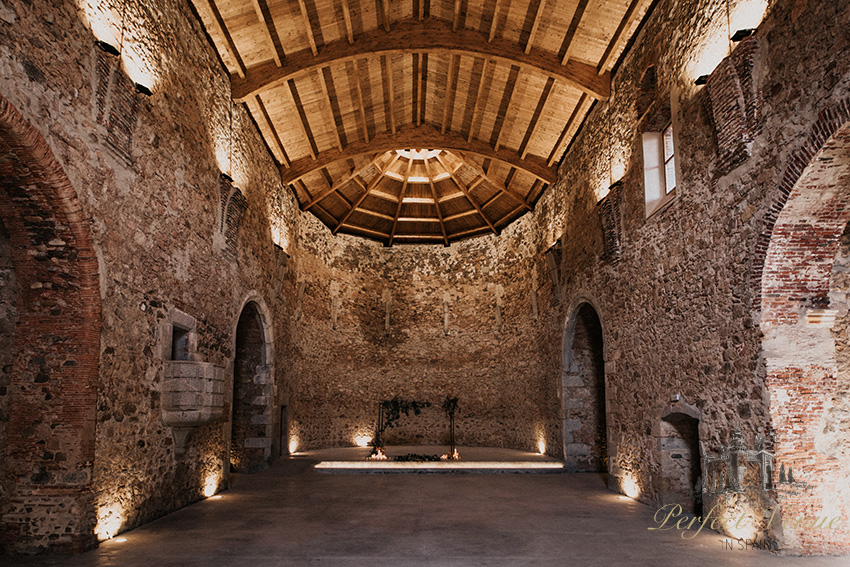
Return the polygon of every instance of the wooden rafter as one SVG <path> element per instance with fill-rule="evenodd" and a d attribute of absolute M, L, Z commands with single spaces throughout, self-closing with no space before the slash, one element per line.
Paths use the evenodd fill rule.
<path fill-rule="evenodd" d="M 462 10 L 461 9 L 461 0 L 454 0 L 453 19 L 452 27 L 452 31 L 456 32 L 458 28 L 460 23 Z"/>
<path fill-rule="evenodd" d="M 354 63 L 355 73 L 353 80 L 355 84 L 356 90 L 358 108 L 363 128 L 364 138 L 367 143 L 370 141 L 366 112 L 362 90 L 361 82 L 361 78 L 357 68 L 358 64 L 356 60 Z"/>
<path fill-rule="evenodd" d="M 352 45 L 354 44 L 354 37 L 353 28 L 348 0 L 341 0 L 342 9 L 344 22 L 346 30 L 346 36 L 349 44 Z"/>
<path fill-rule="evenodd" d="M 388 128 L 390 132 L 395 133 L 396 131 L 394 95 L 392 60 L 391 56 L 381 56 L 382 82 L 386 107 L 386 112 L 388 119 Z"/>
<path fill-rule="evenodd" d="M 582 95 L 567 122 L 551 152 L 547 161 L 547 166 L 552 167 L 564 148 L 564 145 L 569 141 L 568 135 L 570 131 L 576 126 L 578 121 L 584 116 L 591 100 L 588 96 Z"/>
<path fill-rule="evenodd" d="M 425 121 L 427 97 L 427 79 L 429 58 L 427 53 L 420 55 L 420 66 L 419 101 L 420 103 L 417 124 L 418 125 Z"/>
<path fill-rule="evenodd" d="M 318 55 L 318 50 L 314 35 L 312 30 L 312 26 L 305 0 L 298 0 L 299 5 L 301 12 L 311 51 L 313 56 Z"/>
<path fill-rule="evenodd" d="M 226 25 L 214 0 L 192 0 L 198 4 L 203 5 L 212 16 L 212 22 L 218 34 L 223 38 L 225 43 L 224 50 L 236 68 L 238 77 L 242 79 L 247 79 L 247 71 Z"/>
<path fill-rule="evenodd" d="M 276 148 L 281 156 L 282 160 L 281 162 L 284 167 L 288 168 L 290 165 L 289 159 L 278 134 L 277 130 L 272 122 L 267 110 L 259 95 L 255 97 L 255 103 L 259 109 L 261 120 L 269 131 L 270 131 Z"/>
<path fill-rule="evenodd" d="M 551 93 L 554 84 L 554 80 L 549 78 L 541 94 L 525 135 L 520 145 L 519 150 L 520 156 L 524 159 L 528 154 L 528 149 L 530 141 L 536 130 L 547 101 Z"/>
<path fill-rule="evenodd" d="M 309 151 L 310 155 L 314 161 L 317 159 L 318 151 L 307 116 L 302 103 L 296 86 L 293 80 L 289 80 L 288 86 L 293 102 L 299 114 L 299 123 L 302 132 L 308 143 Z"/>
<path fill-rule="evenodd" d="M 487 172 L 486 172 L 474 162 L 464 158 L 464 165 L 473 169 L 476 173 L 477 177 L 470 185 L 470 190 L 481 182 L 486 181 L 499 191 L 498 195 L 506 195 L 515 201 L 524 208 L 530 212 L 534 208 L 523 198 L 509 189 L 509 183 L 500 183 L 491 178 Z"/>
<path fill-rule="evenodd" d="M 494 150 L 488 143 L 475 140 L 470 141 L 456 133 L 450 132 L 443 134 L 436 128 L 427 124 L 417 127 L 410 125 L 399 127 L 395 135 L 385 132 L 375 136 L 370 142 L 351 142 L 341 151 L 334 149 L 319 152 L 315 160 L 304 158 L 293 161 L 290 168 L 281 170 L 283 184 L 289 184 L 315 170 L 341 160 L 352 159 L 361 155 L 403 148 L 437 148 L 460 151 L 502 162 L 527 172 L 546 183 L 553 184 L 557 178 L 557 171 L 540 158 L 528 155 L 524 160 L 515 151 L 505 148 Z"/>
<path fill-rule="evenodd" d="M 252 0 L 255 11 L 271 50 L 275 64 L 279 67 L 281 66 L 283 57 L 278 50 L 278 46 L 273 35 L 273 23 L 271 20 L 266 0 Z"/>
<path fill-rule="evenodd" d="M 569 60 L 573 48 L 575 44 L 574 39 L 577 31 L 586 13 L 586 10 L 589 0 L 580 0 L 574 13 L 568 30 L 562 43 L 561 52 L 561 64 L 566 65 Z"/>
<path fill-rule="evenodd" d="M 405 195 L 409 181 L 413 160 L 409 158 L 404 181 L 400 194 L 393 221 L 392 228 L 389 239 L 389 246 L 391 246 L 395 237 L 401 209 L 403 205 Z"/>
<path fill-rule="evenodd" d="M 488 43 L 492 43 L 495 38 L 497 27 L 498 18 L 500 14 L 500 6 L 501 0 L 496 0 L 494 7 L 490 28 L 488 36 Z"/>
<path fill-rule="evenodd" d="M 325 78 L 324 69 L 319 69 L 318 72 L 319 79 L 324 97 L 323 111 L 325 115 L 325 119 L 328 124 L 332 125 L 332 130 L 334 134 L 336 143 L 339 150 L 343 150 L 343 142 L 340 133 L 341 126 L 336 121 L 333 111 L 333 107 L 327 83 Z"/>
<path fill-rule="evenodd" d="M 607 72 L 619 47 L 625 36 L 626 31 L 630 28 L 639 12 L 638 7 L 647 0 L 632 0 L 611 41 L 607 47 L 605 52 L 596 70 L 600 75 Z"/>
<path fill-rule="evenodd" d="M 443 114 L 441 128 L 441 133 L 445 134 L 453 106 L 454 106 L 454 96 L 453 87 L 455 80 L 456 55 L 452 53 L 449 57 L 449 69 L 447 75 L 447 80 L 444 100 L 443 103 Z"/>
<path fill-rule="evenodd" d="M 519 81 L 520 67 L 512 67 L 506 84 L 502 102 L 496 120 L 493 133 L 491 137 L 491 142 L 495 139 L 494 147 L 497 151 L 501 146 L 502 138 L 504 131 L 504 124 L 506 119 L 510 114 L 509 112 L 511 104 L 513 101 L 513 95 L 516 85 Z"/>
<path fill-rule="evenodd" d="M 385 32 L 389 33 L 391 29 L 390 26 L 390 21 L 389 0 L 381 0 L 381 10 L 382 22 Z"/>
<path fill-rule="evenodd" d="M 470 194 L 469 191 L 463 182 L 453 173 L 451 169 L 442 159 L 439 154 L 435 157 L 449 173 L 450 177 L 464 195 L 469 203 L 477 210 L 480 216 L 494 233 L 498 235 L 500 231 L 498 231 L 479 205 L 475 201 Z"/>
<path fill-rule="evenodd" d="M 487 64 L 492 62 L 485 59 L 475 97 L 475 101 L 472 113 L 472 118 L 470 123 L 467 141 L 471 142 L 474 136 L 475 128 L 475 124 L 482 106 L 483 100 L 489 90 L 484 88 L 484 84 L 487 79 L 487 75 L 488 67 L 495 67 L 495 64 L 491 65 Z"/>
<path fill-rule="evenodd" d="M 440 224 L 445 247 L 449 245 L 448 238 L 442 213 L 439 202 L 437 198 L 436 190 L 434 184 L 430 166 L 427 156 L 424 161 L 424 165 L 427 177 L 428 177 L 431 194 L 434 200 L 434 204 Z"/>
<path fill-rule="evenodd" d="M 348 211 L 338 223 L 332 232 L 335 235 L 348 219 L 362 203 L 380 181 L 387 171 L 397 162 L 400 157 L 401 156 L 397 154 L 384 169 L 380 170 L 376 176 L 364 190 L 363 194 L 358 199 L 349 209 Z"/>
<path fill-rule="evenodd" d="M 534 17 L 532 27 L 528 36 L 524 50 L 525 54 L 531 53 L 530 52 L 542 18 L 541 17 L 544 12 L 546 0 L 540 0 L 537 10 Z"/>
<path fill-rule="evenodd" d="M 233 99 L 240 101 L 262 91 L 278 86 L 294 76 L 311 71 L 315 67 L 386 54 L 401 53 L 457 54 L 485 58 L 507 64 L 523 65 L 553 78 L 566 81 L 594 98 L 605 99 L 610 95 L 610 74 L 606 72 L 600 74 L 595 66 L 572 60 L 563 65 L 556 55 L 539 51 L 526 54 L 515 43 L 500 39 L 489 43 L 479 32 L 469 29 L 460 29 L 453 33 L 448 23 L 426 18 L 423 22 L 411 21 L 395 25 L 390 32 L 372 31 L 363 34 L 351 46 L 346 39 L 331 42 L 324 46 L 320 54 L 314 55 L 306 50 L 289 54 L 284 64 L 280 68 L 272 63 L 264 63 L 245 71 L 245 78 L 231 76 Z"/>

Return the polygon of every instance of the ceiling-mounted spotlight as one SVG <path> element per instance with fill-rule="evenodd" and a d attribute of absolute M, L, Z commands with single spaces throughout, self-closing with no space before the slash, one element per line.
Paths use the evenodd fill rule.
<path fill-rule="evenodd" d="M 233 179 L 226 173 L 222 172 L 220 175 L 221 179 L 228 183 L 232 184 L 233 183 Z"/>
<path fill-rule="evenodd" d="M 139 83 L 135 83 L 135 88 L 137 93 L 142 94 L 146 96 L 150 96 L 152 95 L 152 91 L 146 86 Z"/>
<path fill-rule="evenodd" d="M 702 75 L 698 77 L 695 81 L 696 86 L 697 85 L 703 85 L 707 84 L 709 76 L 707 73 L 706 75 Z"/>
<path fill-rule="evenodd" d="M 110 54 L 108 55 L 116 56 L 120 55 L 120 51 L 117 48 L 110 44 L 101 40 L 96 40 L 95 44 L 99 49 L 105 53 Z"/>
<path fill-rule="evenodd" d="M 741 29 L 737 30 L 731 38 L 731 42 L 739 42 L 748 37 L 752 35 L 756 32 L 756 28 L 751 28 L 747 29 Z"/>

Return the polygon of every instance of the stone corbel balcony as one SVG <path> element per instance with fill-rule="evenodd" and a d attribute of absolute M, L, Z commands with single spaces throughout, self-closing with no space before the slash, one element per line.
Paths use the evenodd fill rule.
<path fill-rule="evenodd" d="M 165 424 L 173 428 L 178 453 L 182 453 L 186 439 L 192 428 L 211 423 L 222 417 L 224 408 L 224 393 L 225 371 L 223 367 L 206 362 L 174 360 L 166 360 L 164 366 L 162 393 L 162 417 Z"/>

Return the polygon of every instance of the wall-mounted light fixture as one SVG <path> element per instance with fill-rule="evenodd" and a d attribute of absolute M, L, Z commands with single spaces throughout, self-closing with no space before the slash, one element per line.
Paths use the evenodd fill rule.
<path fill-rule="evenodd" d="M 119 56 L 120 52 L 118 48 L 106 42 L 98 39 L 95 43 L 96 47 L 98 47 L 103 52 L 113 56 Z"/>
<path fill-rule="evenodd" d="M 697 85 L 701 86 L 707 84 L 709 76 L 711 76 L 709 74 L 705 74 L 700 76 L 695 80 L 694 84 Z"/>
<path fill-rule="evenodd" d="M 756 28 L 749 28 L 747 29 L 740 29 L 735 32 L 731 37 L 731 41 L 736 43 L 741 41 L 746 38 L 752 35 L 756 32 Z"/>
<path fill-rule="evenodd" d="M 135 83 L 135 89 L 137 93 L 142 94 L 148 97 L 152 95 L 152 91 L 146 86 L 139 83 Z"/>

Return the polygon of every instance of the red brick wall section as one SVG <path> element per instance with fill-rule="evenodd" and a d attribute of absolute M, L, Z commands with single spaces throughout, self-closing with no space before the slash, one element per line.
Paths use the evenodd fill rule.
<path fill-rule="evenodd" d="M 844 516 L 845 520 L 839 530 L 785 528 L 780 537 L 786 545 L 805 552 L 844 553 L 850 551 L 850 530 L 845 519 L 850 515 L 843 492 L 850 481 L 850 464 L 840 457 L 842 447 L 847 445 L 846 434 L 830 426 L 829 408 L 837 398 L 835 354 L 832 335 L 818 325 L 806 324 L 808 310 L 829 308 L 830 277 L 842 234 L 850 216 L 850 116 L 847 100 L 821 113 L 810 138 L 804 146 L 792 155 L 783 180 L 782 191 L 773 207 L 775 222 L 765 254 L 761 280 L 761 301 L 767 388 L 771 395 L 770 412 L 776 438 L 775 451 L 777 462 L 795 471 L 795 477 L 806 483 L 806 487 L 778 487 L 777 498 L 785 522 L 800 517 Z"/>
<path fill-rule="evenodd" d="M 94 512 L 90 487 L 94 453 L 96 390 L 99 353 L 100 311 L 98 268 L 87 223 L 73 187 L 42 136 L 0 94 L 0 215 L 9 232 L 19 289 L 19 322 L 14 337 L 16 349 L 10 387 L 10 408 L 7 451 L 1 466 L 16 478 L 9 498 L 0 511 L 0 548 L 5 551 L 77 551 L 93 545 Z"/>

